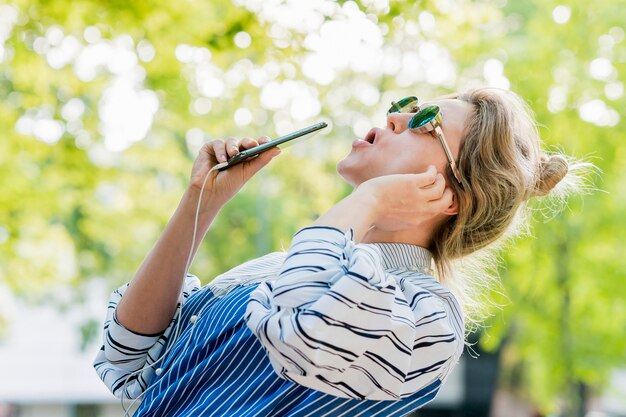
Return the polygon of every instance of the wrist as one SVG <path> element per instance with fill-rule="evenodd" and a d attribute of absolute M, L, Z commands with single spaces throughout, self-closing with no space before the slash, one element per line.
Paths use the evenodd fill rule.
<path fill-rule="evenodd" d="M 354 233 L 354 240 L 358 243 L 371 227 L 374 223 L 375 215 L 375 199 L 367 193 L 356 191 L 346 197 L 319 218 L 313 225 L 318 226 L 329 226 L 345 231 L 352 229 Z"/>
<path fill-rule="evenodd" d="M 365 188 L 357 188 L 347 197 L 351 205 L 355 207 L 359 212 L 363 214 L 363 218 L 373 223 L 376 217 L 378 210 L 379 205 L 376 196 L 369 190 Z"/>
<path fill-rule="evenodd" d="M 195 216 L 195 214 L 198 209 L 198 205 L 201 195 L 201 190 L 198 188 L 190 185 L 185 191 L 181 200 L 179 207 L 182 211 Z M 224 203 L 219 202 L 209 193 L 205 191 L 202 195 L 202 201 L 200 202 L 199 215 L 202 220 L 208 218 L 213 219 L 224 205 Z"/>
<path fill-rule="evenodd" d="M 362 184 L 355 189 L 348 197 L 353 200 L 353 204 L 362 212 L 364 216 L 370 222 L 370 226 L 374 225 L 379 213 L 380 206 L 378 198 L 375 194 L 373 188 Z"/>

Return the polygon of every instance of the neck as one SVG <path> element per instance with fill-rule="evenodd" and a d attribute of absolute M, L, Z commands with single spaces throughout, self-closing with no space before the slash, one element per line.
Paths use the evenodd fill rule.
<path fill-rule="evenodd" d="M 432 242 L 433 236 L 438 226 L 439 222 L 432 219 L 412 228 L 395 231 L 387 231 L 379 229 L 374 226 L 367 232 L 361 241 L 363 243 L 402 243 L 415 245 L 425 248 L 429 248 Z"/>

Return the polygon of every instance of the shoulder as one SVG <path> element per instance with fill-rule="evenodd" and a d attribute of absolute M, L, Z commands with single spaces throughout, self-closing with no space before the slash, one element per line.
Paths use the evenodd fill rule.
<path fill-rule="evenodd" d="M 250 260 L 227 271 L 214 278 L 208 285 L 216 295 L 220 294 L 227 288 L 231 286 L 263 281 L 268 278 L 276 274 L 284 261 L 286 254 L 285 252 L 273 252 L 261 257 Z"/>
<path fill-rule="evenodd" d="M 266 270 L 272 270 L 281 265 L 286 255 L 286 252 L 273 252 L 266 255 L 247 261 L 242 264 L 231 269 L 220 276 L 228 275 L 261 273 Z"/>
<path fill-rule="evenodd" d="M 442 312 L 440 323 L 451 329 L 454 333 L 458 340 L 464 343 L 465 330 L 464 314 L 460 303 L 458 299 L 450 289 L 438 281 L 431 274 L 409 271 L 395 271 L 393 274 L 407 302 L 413 311 L 416 318 L 427 317 L 438 311 Z"/>

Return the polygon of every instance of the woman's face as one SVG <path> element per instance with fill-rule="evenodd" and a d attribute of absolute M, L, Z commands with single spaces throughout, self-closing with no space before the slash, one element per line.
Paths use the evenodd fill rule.
<path fill-rule="evenodd" d="M 434 165 L 438 172 L 444 173 L 449 161 L 439 140 L 429 133 L 415 133 L 408 129 L 408 124 L 414 114 L 408 113 L 392 113 L 387 116 L 387 124 L 385 128 L 373 128 L 362 140 L 358 139 L 353 142 L 351 152 L 337 164 L 337 170 L 344 179 L 355 187 L 368 179 L 389 174 L 416 173 L 424 172 L 430 165 Z M 429 105 L 436 104 L 441 108 L 443 119 L 441 125 L 446 140 L 455 160 L 457 160 L 463 132 L 467 119 L 471 111 L 471 104 L 457 99 L 439 99 L 420 104 L 422 108 Z"/>

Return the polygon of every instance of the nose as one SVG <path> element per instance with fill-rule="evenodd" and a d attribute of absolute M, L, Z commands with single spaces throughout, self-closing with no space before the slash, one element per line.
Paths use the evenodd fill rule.
<path fill-rule="evenodd" d="M 400 133 L 407 129 L 411 114 L 401 113 L 391 113 L 387 115 L 387 128 L 391 130 L 395 133 Z"/>

